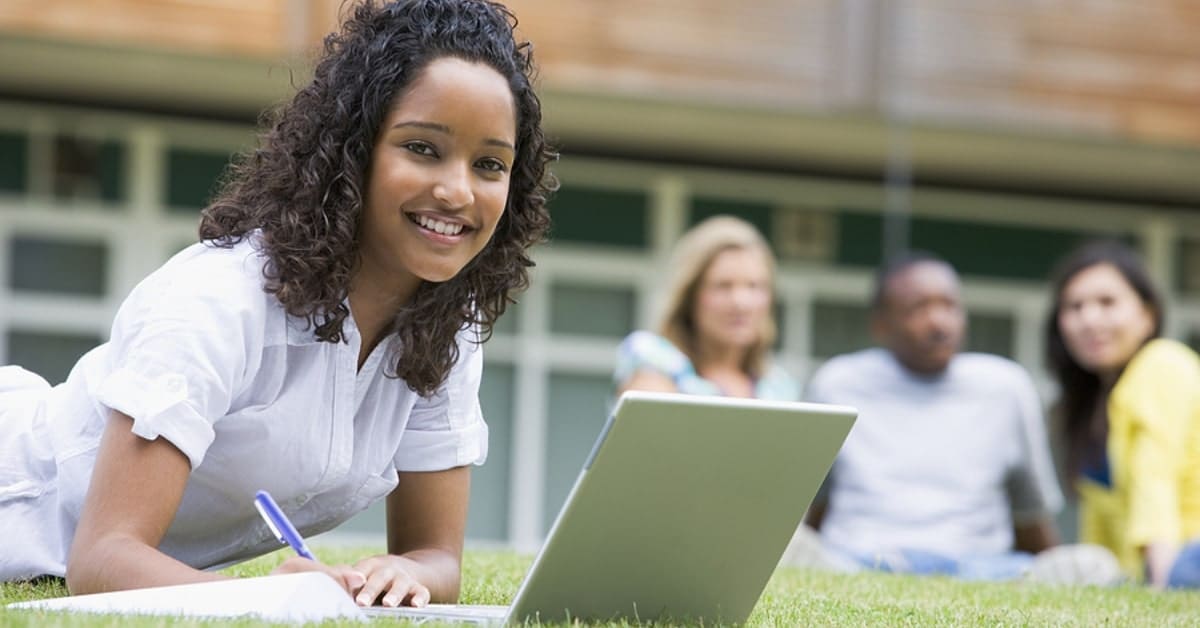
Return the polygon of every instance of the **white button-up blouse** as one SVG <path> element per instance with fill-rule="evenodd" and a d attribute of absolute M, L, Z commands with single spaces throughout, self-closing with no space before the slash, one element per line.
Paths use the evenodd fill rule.
<path fill-rule="evenodd" d="M 255 490 L 268 490 L 304 535 L 327 531 L 386 495 L 397 483 L 397 471 L 431 471 L 484 462 L 488 433 L 477 402 L 483 357 L 472 328 L 458 334 L 459 360 L 436 393 L 423 399 L 399 380 L 385 376 L 389 342 L 382 342 L 357 370 L 361 339 L 351 316 L 344 321 L 345 343 L 319 342 L 303 320 L 288 315 L 274 296 L 263 292 L 263 258 L 247 239 L 230 249 L 193 244 L 139 284 L 119 309 L 109 341 L 82 357 L 64 384 L 53 388 L 17 367 L 0 367 L 0 531 L 0 580 L 45 573 L 61 576 L 110 408 L 133 417 L 133 433 L 147 439 L 165 438 L 189 458 L 192 469 L 179 510 L 159 549 L 193 567 L 208 568 L 256 556 L 279 547 L 252 505 Z"/>

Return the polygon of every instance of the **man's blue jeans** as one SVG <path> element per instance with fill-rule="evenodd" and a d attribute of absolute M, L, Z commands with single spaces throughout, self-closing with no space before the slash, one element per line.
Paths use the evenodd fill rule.
<path fill-rule="evenodd" d="M 1022 552 L 952 558 L 922 550 L 906 549 L 873 556 L 854 556 L 855 561 L 864 567 L 886 572 L 925 575 L 943 575 L 968 580 L 999 581 L 1017 579 L 1026 572 L 1033 561 L 1033 555 Z"/>
<path fill-rule="evenodd" d="M 1200 539 L 1190 543 L 1183 548 L 1172 566 L 1167 583 L 1168 588 L 1182 588 L 1195 589 L 1200 588 Z"/>

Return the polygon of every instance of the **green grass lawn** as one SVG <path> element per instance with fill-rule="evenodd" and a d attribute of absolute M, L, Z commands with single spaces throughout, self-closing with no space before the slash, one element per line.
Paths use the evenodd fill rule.
<path fill-rule="evenodd" d="M 958 582 L 942 578 L 922 578 L 881 574 L 842 575 L 787 569 L 777 571 L 747 624 L 753 626 L 1111 626 L 1200 626 L 1200 593 L 1158 593 L 1135 587 L 1111 589 L 1050 587 L 1021 583 L 986 584 Z M 465 556 L 463 602 L 505 605 L 513 596 L 532 557 L 494 551 L 469 551 Z M 35 627 L 261 626 L 256 620 L 227 621 L 61 614 L 0 609 L 0 626 Z M 55 585 L 38 586 L 0 584 L 0 603 L 64 595 L 65 590 Z M 227 573 L 243 576 L 263 575 L 288 555 L 281 551 L 230 569 Z M 348 562 L 373 552 L 366 550 L 324 548 L 316 551 L 325 562 Z M 376 625 L 391 622 L 377 619 Z"/>

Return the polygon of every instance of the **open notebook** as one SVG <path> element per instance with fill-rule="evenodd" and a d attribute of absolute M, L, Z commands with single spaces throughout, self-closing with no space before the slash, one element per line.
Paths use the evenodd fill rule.
<path fill-rule="evenodd" d="M 276 622 L 307 622 L 334 619 L 365 619 L 364 613 L 335 581 L 319 571 L 301 573 L 226 580 L 214 582 L 168 586 L 57 598 L 10 604 L 8 608 L 118 614 L 217 617 L 221 618 L 250 617 Z"/>

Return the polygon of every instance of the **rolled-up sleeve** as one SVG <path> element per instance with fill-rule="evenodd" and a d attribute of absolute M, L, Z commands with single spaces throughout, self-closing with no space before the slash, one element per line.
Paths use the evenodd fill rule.
<path fill-rule="evenodd" d="M 148 441 L 163 437 L 186 455 L 193 469 L 200 465 L 215 436 L 214 424 L 230 410 L 231 402 L 262 349 L 265 298 L 259 285 L 247 285 L 244 276 L 200 258 L 193 263 L 166 267 L 139 285 L 124 303 L 114 322 L 110 343 L 111 359 L 107 375 L 89 386 L 92 398 L 103 406 L 130 416 L 134 422 L 132 432 Z"/>
<path fill-rule="evenodd" d="M 477 333 L 472 329 L 460 333 L 458 340 L 459 358 L 444 382 L 434 394 L 417 401 L 410 416 L 394 460 L 396 468 L 400 471 L 438 471 L 471 464 L 480 465 L 486 460 L 488 448 L 488 429 L 483 417 L 478 397 L 483 365 L 482 347 L 469 339 Z"/>

